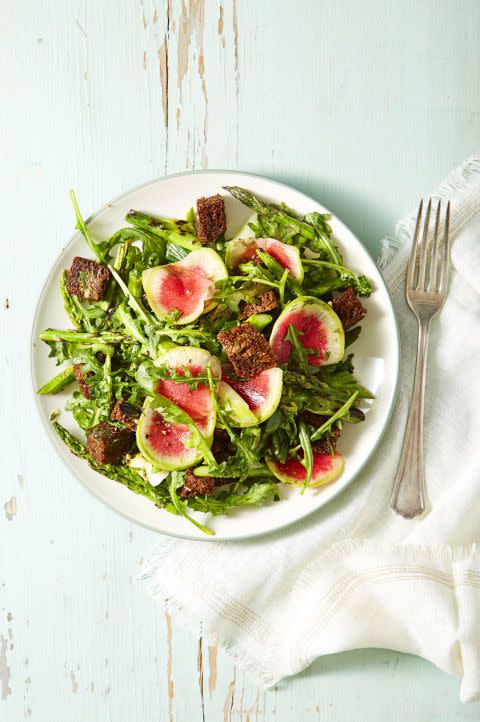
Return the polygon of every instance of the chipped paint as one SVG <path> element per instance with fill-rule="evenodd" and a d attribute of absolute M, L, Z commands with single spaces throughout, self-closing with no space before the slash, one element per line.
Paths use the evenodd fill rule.
<path fill-rule="evenodd" d="M 95 685 L 94 686 L 94 681 L 91 681 L 90 686 L 91 693 L 94 693 Z"/>
<path fill-rule="evenodd" d="M 210 697 L 216 688 L 217 680 L 217 663 L 218 649 L 217 644 L 208 646 L 209 672 L 209 691 Z"/>
<path fill-rule="evenodd" d="M 157 23 L 158 19 L 158 16 L 156 8 L 154 11 L 152 22 L 155 25 Z"/>
<path fill-rule="evenodd" d="M 4 507 L 6 519 L 10 521 L 16 516 L 17 510 L 17 506 L 16 497 L 12 496 L 9 501 L 5 502 Z"/>
<path fill-rule="evenodd" d="M 0 670 L 1 692 L 1 699 L 4 700 L 12 693 L 9 683 L 11 678 L 11 673 L 10 668 L 7 662 L 7 638 L 0 634 Z"/>
<path fill-rule="evenodd" d="M 21 489 L 22 488 L 23 490 L 24 486 L 24 480 L 23 475 L 19 474 L 18 473 L 17 478 Z"/>
<path fill-rule="evenodd" d="M 172 621 L 169 613 L 165 612 L 166 625 L 167 629 L 167 679 L 169 703 L 169 722 L 173 722 L 173 708 L 174 686 L 172 675 L 173 662 L 172 643 Z"/>
<path fill-rule="evenodd" d="M 32 681 L 31 677 L 29 675 L 25 680 L 25 684 L 28 685 L 30 685 Z"/>
<path fill-rule="evenodd" d="M 204 34 L 205 18 L 205 0 L 188 0 L 188 11 L 185 0 L 181 1 L 181 14 L 179 22 L 179 27 L 177 49 L 177 81 L 180 97 L 180 105 L 183 106 L 183 82 L 189 68 L 190 56 L 190 47 L 195 34 L 196 46 L 193 56 L 198 58 L 197 68 L 204 100 L 204 115 L 202 149 L 202 167 L 206 168 L 208 164 L 206 152 L 206 146 L 208 127 L 208 99 L 205 75 Z M 179 122 L 179 112 L 177 108 L 177 129 Z"/>
<path fill-rule="evenodd" d="M 202 718 L 203 722 L 205 721 L 204 689 L 203 661 L 203 639 L 201 635 L 198 641 L 197 661 L 198 679 L 200 693 L 201 704 L 202 712 Z"/>
<path fill-rule="evenodd" d="M 236 682 L 236 669 L 234 666 L 234 678 L 230 683 L 228 688 L 223 710 L 224 714 L 224 722 L 231 722 L 231 717 L 233 705 L 234 694 Z"/>
<path fill-rule="evenodd" d="M 132 543 L 133 537 L 133 532 L 132 528 L 129 532 L 129 542 Z"/>
<path fill-rule="evenodd" d="M 10 622 L 13 620 L 13 616 L 11 612 L 8 612 L 7 615 L 7 621 Z"/>
<path fill-rule="evenodd" d="M 235 88 L 236 106 L 237 110 L 236 115 L 236 164 L 238 165 L 239 156 L 238 155 L 239 150 L 238 146 L 239 142 L 239 126 L 238 126 L 239 110 L 240 74 L 239 69 L 239 32 L 237 8 L 237 0 L 232 0 L 233 23 L 234 41 L 235 78 Z"/>
<path fill-rule="evenodd" d="M 226 42 L 225 34 L 224 29 L 224 9 L 223 5 L 220 5 L 219 11 L 218 28 L 218 33 L 221 38 L 223 48 L 225 48 Z"/>
<path fill-rule="evenodd" d="M 7 310 L 10 308 L 10 303 L 8 298 L 5 298 L 4 303 L 4 309 Z"/>
<path fill-rule="evenodd" d="M 77 679 L 75 674 L 73 670 L 71 670 L 70 676 L 72 689 L 72 693 L 77 694 L 79 687 Z"/>
<path fill-rule="evenodd" d="M 164 40 L 158 51 L 160 75 L 160 79 L 162 94 L 162 107 L 164 119 L 164 126 L 168 129 L 168 50 L 167 37 L 165 36 Z"/>
<path fill-rule="evenodd" d="M 148 51 L 144 50 L 143 57 L 143 66 L 145 72 L 147 68 L 147 52 Z"/>

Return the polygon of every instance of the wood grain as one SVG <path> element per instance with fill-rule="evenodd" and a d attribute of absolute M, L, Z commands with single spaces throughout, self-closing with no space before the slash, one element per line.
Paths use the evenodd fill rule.
<path fill-rule="evenodd" d="M 0 114 L 2 239 L 0 337 L 2 460 L 0 512 L 0 719 L 4 722 L 34 721 L 97 722 L 301 722 L 324 721 L 456 722 L 480 718 L 480 705 L 460 706 L 457 683 L 421 660 L 386 651 L 360 651 L 321 659 L 300 676 L 266 692 L 218 648 L 201 639 L 201 628 L 185 631 L 145 594 L 136 577 L 137 565 L 157 541 L 155 535 L 114 515 L 79 486 L 52 452 L 36 416 L 30 387 L 27 348 L 32 316 L 42 280 L 74 226 L 67 191 L 74 186 L 86 214 L 132 186 L 166 173 L 203 168 L 238 168 L 265 174 L 293 184 L 315 196 L 344 219 L 375 253 L 379 240 L 408 209 L 477 146 L 480 128 L 478 41 L 480 6 L 476 0 L 413 1 L 285 0 L 71 0 L 4 0 L 1 7 L 2 45 L 0 55 L 3 101 Z"/>

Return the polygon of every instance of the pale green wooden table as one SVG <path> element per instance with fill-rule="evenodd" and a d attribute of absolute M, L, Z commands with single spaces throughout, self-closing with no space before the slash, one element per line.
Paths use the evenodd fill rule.
<path fill-rule="evenodd" d="M 451 722 L 480 719 L 480 704 L 462 706 L 458 701 L 458 683 L 422 660 L 385 651 L 358 651 L 321 660 L 305 673 L 266 693 L 216 648 L 211 649 L 171 621 L 135 581 L 137 561 L 155 545 L 156 536 L 117 517 L 87 494 L 56 459 L 33 410 L 27 360 L 28 333 L 35 301 L 46 272 L 73 227 L 66 190 L 75 185 L 85 213 L 132 186 L 158 175 L 195 168 L 238 168 L 278 178 L 309 192 L 341 217 L 374 253 L 381 237 L 458 163 L 475 150 L 480 130 L 479 2 L 475 0 L 224 0 L 2 0 L 1 70 L 3 99 L 0 112 L 2 240 L 0 333 L 2 456 L 0 523 L 0 721 L 17 722 L 25 718 L 40 722 L 261 722 L 385 722 Z"/>

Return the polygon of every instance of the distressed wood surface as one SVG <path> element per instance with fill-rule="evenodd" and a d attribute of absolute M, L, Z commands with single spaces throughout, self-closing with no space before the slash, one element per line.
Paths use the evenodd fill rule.
<path fill-rule="evenodd" d="M 135 578 L 138 562 L 155 544 L 156 536 L 114 515 L 83 490 L 52 453 L 33 406 L 27 354 L 31 315 L 44 277 L 73 226 L 66 190 L 74 185 L 86 214 L 130 187 L 165 173 L 209 167 L 245 169 L 286 181 L 314 195 L 346 221 L 375 253 L 379 238 L 456 164 L 478 148 L 480 109 L 478 50 L 480 6 L 476 0 L 296 0 L 157 0 L 4 0 L 0 7 L 2 32 L 1 183 L 2 230 L 0 335 L 2 456 L 0 490 L 0 721 L 87 722 L 288 722 L 333 721 L 450 722 L 480 719 L 480 705 L 460 706 L 457 683 L 420 659 L 377 650 L 357 651 L 320 660 L 302 675 L 266 692 L 221 651 L 202 642 L 200 626 L 194 634 L 183 629 L 146 595 Z"/>

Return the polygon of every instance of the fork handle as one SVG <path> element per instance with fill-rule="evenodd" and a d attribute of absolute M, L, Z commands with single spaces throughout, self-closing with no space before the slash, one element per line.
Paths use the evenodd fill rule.
<path fill-rule="evenodd" d="M 425 509 L 424 494 L 423 430 L 424 398 L 426 366 L 430 321 L 419 320 L 419 326 L 417 355 L 413 387 L 403 446 L 391 501 L 391 508 L 404 517 L 410 519 L 423 513 Z"/>

